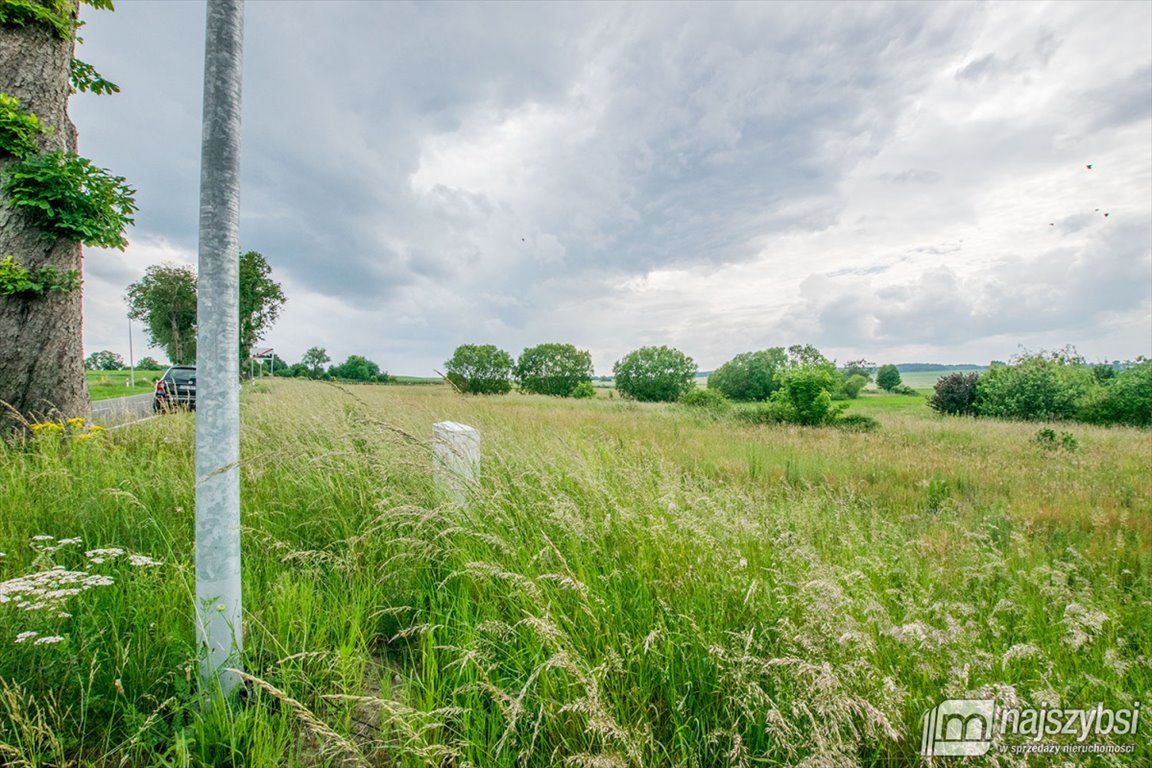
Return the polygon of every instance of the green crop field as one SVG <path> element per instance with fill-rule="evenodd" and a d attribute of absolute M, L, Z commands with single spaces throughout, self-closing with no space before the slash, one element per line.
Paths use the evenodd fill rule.
<path fill-rule="evenodd" d="M 945 370 L 925 371 L 910 371 L 901 373 L 901 382 L 906 385 L 915 389 L 932 390 L 938 380 L 942 377 L 956 372 L 967 373 L 979 372 L 963 369 L 949 369 Z M 876 386 L 873 382 L 872 387 Z"/>
<path fill-rule="evenodd" d="M 0 764 L 15 766 L 762 766 L 918 766 L 922 714 L 945 698 L 986 698 L 1037 708 L 1123 707 L 1152 700 L 1152 442 L 1148 430 L 939 418 L 918 397 L 866 394 L 849 406 L 882 422 L 877 432 L 741 424 L 672 406 L 520 396 L 462 397 L 445 387 L 337 386 L 277 379 L 242 393 L 242 523 L 247 697 L 203 707 L 198 692 L 193 624 L 193 414 L 181 413 L 108 432 L 46 430 L 0 447 Z M 463 507 L 446 502 L 430 483 L 430 425 L 442 419 L 472 424 L 482 434 L 482 485 Z M 1137 765 L 1151 760 L 1146 722 L 1136 738 L 1111 734 L 1102 741 L 1135 746 L 1132 754 L 1083 756 L 1075 764 Z M 1066 764 L 998 751 L 988 765 Z M 1055 447 L 1035 439 L 1044 426 L 1074 436 Z"/>
<path fill-rule="evenodd" d="M 163 375 L 163 371 L 135 371 L 135 387 L 130 386 L 130 371 L 124 370 L 117 371 L 86 371 L 85 376 L 91 400 L 100 400 L 145 393 L 153 391 L 156 381 Z"/>

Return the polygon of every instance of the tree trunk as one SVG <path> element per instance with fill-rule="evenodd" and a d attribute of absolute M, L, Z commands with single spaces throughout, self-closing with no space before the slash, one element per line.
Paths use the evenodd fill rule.
<path fill-rule="evenodd" d="M 82 308 L 80 291 L 29 298 L 0 296 L 0 434 L 23 420 L 35 421 L 89 415 L 89 400 L 84 377 L 81 328 Z M 22 109 L 36 115 L 51 131 L 41 136 L 40 147 L 45 151 L 76 151 L 76 130 L 67 113 L 74 39 L 61 40 L 47 24 L 30 24 L 23 27 L 0 26 L 0 91 L 18 98 Z M 0 258 L 12 254 L 17 264 L 30 269 L 51 266 L 63 271 L 82 269 L 81 243 L 51 237 L 35 224 L 28 209 L 7 207 L 0 202 Z M 16 162 L 12 157 L 0 159 L 0 173 Z"/>

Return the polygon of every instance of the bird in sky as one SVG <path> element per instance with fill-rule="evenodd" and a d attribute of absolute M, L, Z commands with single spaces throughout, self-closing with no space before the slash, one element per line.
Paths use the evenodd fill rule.
<path fill-rule="evenodd" d="M 1089 170 L 1091 170 L 1093 166 L 1091 165 L 1093 164 L 1087 164 L 1086 167 Z"/>

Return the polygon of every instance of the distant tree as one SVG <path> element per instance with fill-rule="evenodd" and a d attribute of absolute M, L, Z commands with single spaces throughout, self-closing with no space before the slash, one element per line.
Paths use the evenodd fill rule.
<path fill-rule="evenodd" d="M 377 364 L 360 355 L 350 355 L 344 363 L 332 367 L 328 372 L 335 378 L 356 381 L 378 381 L 382 372 Z"/>
<path fill-rule="evenodd" d="M 821 366 L 830 365 L 830 361 L 816 348 L 808 343 L 803 345 L 793 345 L 787 348 L 787 356 L 790 365 L 795 367 L 812 366 Z"/>
<path fill-rule="evenodd" d="M 492 345 L 462 345 L 457 347 L 451 359 L 445 362 L 447 378 L 459 391 L 470 394 L 505 394 L 511 391 L 514 362 L 510 354 Z"/>
<path fill-rule="evenodd" d="M 577 349 L 573 344 L 540 344 L 524 350 L 515 366 L 515 378 L 520 389 L 524 392 L 563 397 L 573 396 L 580 383 L 591 383 L 593 368 L 590 352 Z"/>
<path fill-rule="evenodd" d="M 876 364 L 865 359 L 858 359 L 847 363 L 841 368 L 841 372 L 846 380 L 856 375 L 862 376 L 865 380 L 865 384 L 871 381 L 876 368 Z"/>
<path fill-rule="evenodd" d="M 940 413 L 950 415 L 975 415 L 977 390 L 980 377 L 978 373 L 953 372 L 940 378 L 936 383 L 934 389 L 934 394 L 929 401 L 929 406 Z"/>
<path fill-rule="evenodd" d="M 239 257 L 239 334 L 241 359 L 246 359 L 257 342 L 262 339 L 278 317 L 281 309 L 286 300 L 280 285 L 271 279 L 271 269 L 263 255 L 255 251 L 247 251 Z"/>
<path fill-rule="evenodd" d="M 126 367 L 123 359 L 119 354 L 106 350 L 91 353 L 84 361 L 84 366 L 86 370 L 104 371 L 121 370 Z"/>
<path fill-rule="evenodd" d="M 692 359 L 678 350 L 665 346 L 655 347 L 650 345 L 631 352 L 614 365 L 616 388 L 624 397 L 641 401 L 652 401 L 675 402 L 685 393 L 695 386 L 697 367 Z"/>
<path fill-rule="evenodd" d="M 271 360 L 267 359 L 261 359 L 257 361 L 257 375 L 281 375 L 281 372 L 290 367 L 288 363 L 278 355 L 273 353 Z"/>
<path fill-rule="evenodd" d="M 196 318 L 197 304 L 195 271 L 190 267 L 171 265 L 154 265 L 147 268 L 145 275 L 141 280 L 128 286 L 127 297 L 130 318 L 143 321 L 151 344 L 163 348 L 172 362 L 177 365 L 193 364 L 196 358 Z"/>
<path fill-rule="evenodd" d="M 136 363 L 136 370 L 155 371 L 164 370 L 164 366 L 158 361 L 151 357 L 145 357 Z"/>
<path fill-rule="evenodd" d="M 887 364 L 879 368 L 876 378 L 877 384 L 881 389 L 891 392 L 896 387 L 902 383 L 900 372 L 894 364 Z"/>
<path fill-rule="evenodd" d="M 179 365 L 196 363 L 196 336 L 197 284 L 195 271 L 191 267 L 171 265 L 153 265 L 147 269 L 144 278 L 128 287 L 127 297 L 130 318 L 144 321 L 151 344 L 164 348 L 173 363 Z M 247 360 L 253 345 L 263 337 L 276 319 L 285 300 L 281 286 L 270 279 L 270 268 L 262 255 L 252 250 L 239 256 L 239 316 L 240 338 L 238 354 L 242 360 Z"/>
<path fill-rule="evenodd" d="M 729 399 L 737 401 L 758 401 L 766 399 L 779 388 L 782 374 L 788 363 L 788 356 L 783 348 L 775 347 L 759 351 L 742 353 L 722 365 L 709 376 L 707 384 L 708 388 L 716 390 Z"/>
<path fill-rule="evenodd" d="M 326 352 L 325 348 L 315 346 L 308 349 L 302 357 L 301 364 L 307 367 L 311 373 L 313 378 L 319 378 L 323 372 L 325 364 L 330 363 L 330 358 Z"/>

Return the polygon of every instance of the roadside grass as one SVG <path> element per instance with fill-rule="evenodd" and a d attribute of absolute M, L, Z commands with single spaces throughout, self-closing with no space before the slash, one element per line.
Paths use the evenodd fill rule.
<path fill-rule="evenodd" d="M 136 370 L 135 375 L 135 387 L 129 386 L 131 371 L 86 371 L 85 376 L 91 400 L 100 400 L 152 392 L 155 386 L 155 382 L 163 375 L 163 371 L 144 371 Z"/>
<path fill-rule="evenodd" d="M 57 565 L 109 575 L 116 581 L 64 599 L 69 619 L 0 603 L 0 764 L 510 766 L 916 765 L 921 714 L 944 698 L 998 697 L 1001 704 L 1118 707 L 1152 699 L 1152 481 L 1149 432 L 1075 425 L 1075 451 L 1044 451 L 1032 439 L 1039 425 L 940 418 L 910 396 L 866 395 L 857 401 L 884 424 L 880 432 L 750 426 L 698 417 L 681 409 L 609 400 L 571 401 L 529 396 L 469 399 L 442 387 L 342 387 L 281 379 L 243 394 L 242 474 L 246 671 L 258 679 L 247 702 L 198 708 L 192 625 L 192 414 L 178 414 L 84 440 L 43 436 L 0 449 L 0 583 Z M 431 423 L 442 419 L 470 423 L 482 431 L 482 486 L 463 509 L 444 502 L 429 483 Z M 84 551 L 117 546 L 164 562 L 134 567 L 122 556 L 93 564 Z M 1124 765 L 1150 758 L 1143 733 L 1134 756 L 1092 755 L 1085 764 Z M 28 630 L 63 641 L 39 646 L 15 638 Z M 991 765 L 1037 765 L 1023 756 L 996 754 Z"/>

